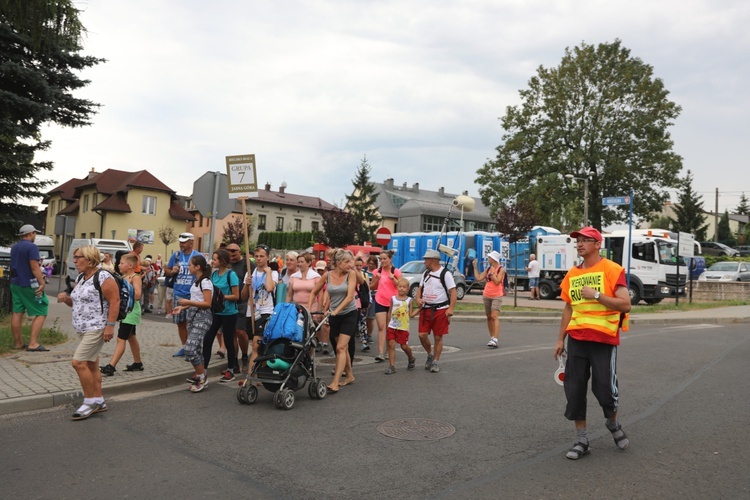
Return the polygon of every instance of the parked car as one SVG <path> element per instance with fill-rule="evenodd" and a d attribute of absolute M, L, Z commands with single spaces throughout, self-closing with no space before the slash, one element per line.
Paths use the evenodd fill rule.
<path fill-rule="evenodd" d="M 731 257 L 740 255 L 738 251 L 728 246 L 721 243 L 715 242 L 701 242 L 702 251 L 704 255 L 728 256 Z"/>
<path fill-rule="evenodd" d="M 399 268 L 404 278 L 408 280 L 410 284 L 409 293 L 411 297 L 416 298 L 418 287 L 426 269 L 425 266 L 424 261 L 411 261 L 404 264 Z M 461 300 L 464 298 L 467 288 L 466 280 L 463 274 L 457 271 L 453 271 L 453 275 L 456 286 L 456 291 L 457 299 Z"/>
<path fill-rule="evenodd" d="M 750 255 L 750 246 L 746 245 L 740 245 L 742 246 L 737 246 L 733 248 L 739 252 L 739 256 L 746 256 Z"/>
<path fill-rule="evenodd" d="M 699 281 L 739 281 L 750 282 L 750 263 L 744 262 L 734 262 L 727 261 L 715 263 L 700 275 Z"/>

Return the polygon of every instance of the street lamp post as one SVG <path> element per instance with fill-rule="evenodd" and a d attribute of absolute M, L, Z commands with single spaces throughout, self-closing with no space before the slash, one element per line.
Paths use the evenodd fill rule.
<path fill-rule="evenodd" d="M 571 174 L 565 174 L 565 178 L 576 180 L 584 180 L 584 212 L 583 216 L 584 220 L 583 226 L 588 226 L 588 210 L 589 202 L 588 204 L 589 188 L 589 177 L 581 178 L 583 177 L 577 177 Z"/>

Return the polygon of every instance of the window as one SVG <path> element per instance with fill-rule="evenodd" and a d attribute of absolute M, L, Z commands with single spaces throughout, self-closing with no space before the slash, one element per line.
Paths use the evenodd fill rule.
<path fill-rule="evenodd" d="M 444 223 L 444 218 L 436 216 L 422 216 L 422 231 L 426 232 L 430 232 L 441 231 Z M 447 230 L 452 231 L 456 231 L 460 230 L 460 226 L 457 221 L 451 219 L 451 227 Z"/>
<path fill-rule="evenodd" d="M 94 238 L 96 237 L 96 233 L 95 232 L 91 232 L 89 238 L 93 239 Z"/>
<path fill-rule="evenodd" d="M 294 231 L 299 232 L 301 232 L 302 228 L 302 220 L 300 219 L 295 219 L 294 226 Z"/>
<path fill-rule="evenodd" d="M 89 195 L 87 194 L 88 195 L 84 195 L 83 204 L 83 211 L 84 213 L 88 212 L 89 206 Z"/>
<path fill-rule="evenodd" d="M 92 209 L 94 209 L 98 204 L 98 193 L 94 193 L 93 196 Z"/>
<path fill-rule="evenodd" d="M 312 231 L 316 231 L 315 232 L 319 231 L 319 222 L 317 221 L 313 221 L 311 224 Z"/>
<path fill-rule="evenodd" d="M 261 230 L 265 230 L 266 228 L 266 215 L 258 215 L 258 229 Z"/>
<path fill-rule="evenodd" d="M 50 214 L 55 215 L 56 213 L 55 209 L 56 203 L 55 201 L 52 201 L 50 205 Z"/>
<path fill-rule="evenodd" d="M 276 220 L 276 231 L 283 231 L 284 227 L 284 218 L 282 217 L 277 217 Z"/>
<path fill-rule="evenodd" d="M 155 215 L 156 207 L 156 197 L 152 196 L 145 196 L 144 194 L 143 198 L 142 209 L 142 214 Z"/>

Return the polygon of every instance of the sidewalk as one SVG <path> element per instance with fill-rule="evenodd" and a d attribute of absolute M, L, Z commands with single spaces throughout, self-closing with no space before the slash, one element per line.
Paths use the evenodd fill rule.
<path fill-rule="evenodd" d="M 72 356 L 78 343 L 78 338 L 71 327 L 71 308 L 51 301 L 45 327 L 56 326 L 69 335 L 69 341 L 56 346 L 49 346 L 50 352 L 34 353 L 22 351 L 0 358 L 0 415 L 47 408 L 69 403 L 78 403 L 82 398 L 78 379 L 71 365 Z M 185 378 L 192 373 L 192 367 L 182 358 L 171 357 L 180 347 L 176 326 L 162 316 L 146 314 L 137 334 L 142 350 L 142 357 L 145 370 L 141 372 L 125 372 L 125 365 L 133 362 L 128 348 L 114 377 L 103 377 L 104 396 L 155 390 L 185 384 Z M 737 306 L 695 311 L 639 314 L 631 316 L 631 325 L 648 325 L 750 322 L 750 306 Z M 517 300 L 519 307 L 547 308 L 549 312 L 513 312 L 513 296 L 504 297 L 501 323 L 542 323 L 558 325 L 563 304 L 562 300 L 546 301 L 532 301 L 520 294 Z M 474 321 L 484 323 L 484 314 L 459 314 L 453 321 Z M 110 341 L 103 348 L 100 364 L 106 364 L 114 351 L 115 341 Z M 210 373 L 215 376 L 227 363 L 213 356 Z M 481 295 L 470 294 L 463 301 L 470 302 L 481 302 Z"/>

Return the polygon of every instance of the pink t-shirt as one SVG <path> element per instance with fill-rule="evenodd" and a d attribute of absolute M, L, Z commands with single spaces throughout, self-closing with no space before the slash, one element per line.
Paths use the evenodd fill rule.
<path fill-rule="evenodd" d="M 291 276 L 289 286 L 292 291 L 292 301 L 297 304 L 307 307 L 311 293 L 315 285 L 320 278 L 315 272 L 316 276 L 312 279 L 303 279 L 297 276 Z"/>
<path fill-rule="evenodd" d="M 379 281 L 375 297 L 375 301 L 382 306 L 390 307 L 392 297 L 397 295 L 398 290 L 394 282 L 389 277 L 383 276 Z M 400 278 L 401 274 L 400 270 L 394 268 L 392 271 L 396 278 Z M 380 274 L 380 269 L 378 269 L 373 272 L 373 279 Z M 388 276 L 392 273 L 388 271 L 387 276 Z"/>

